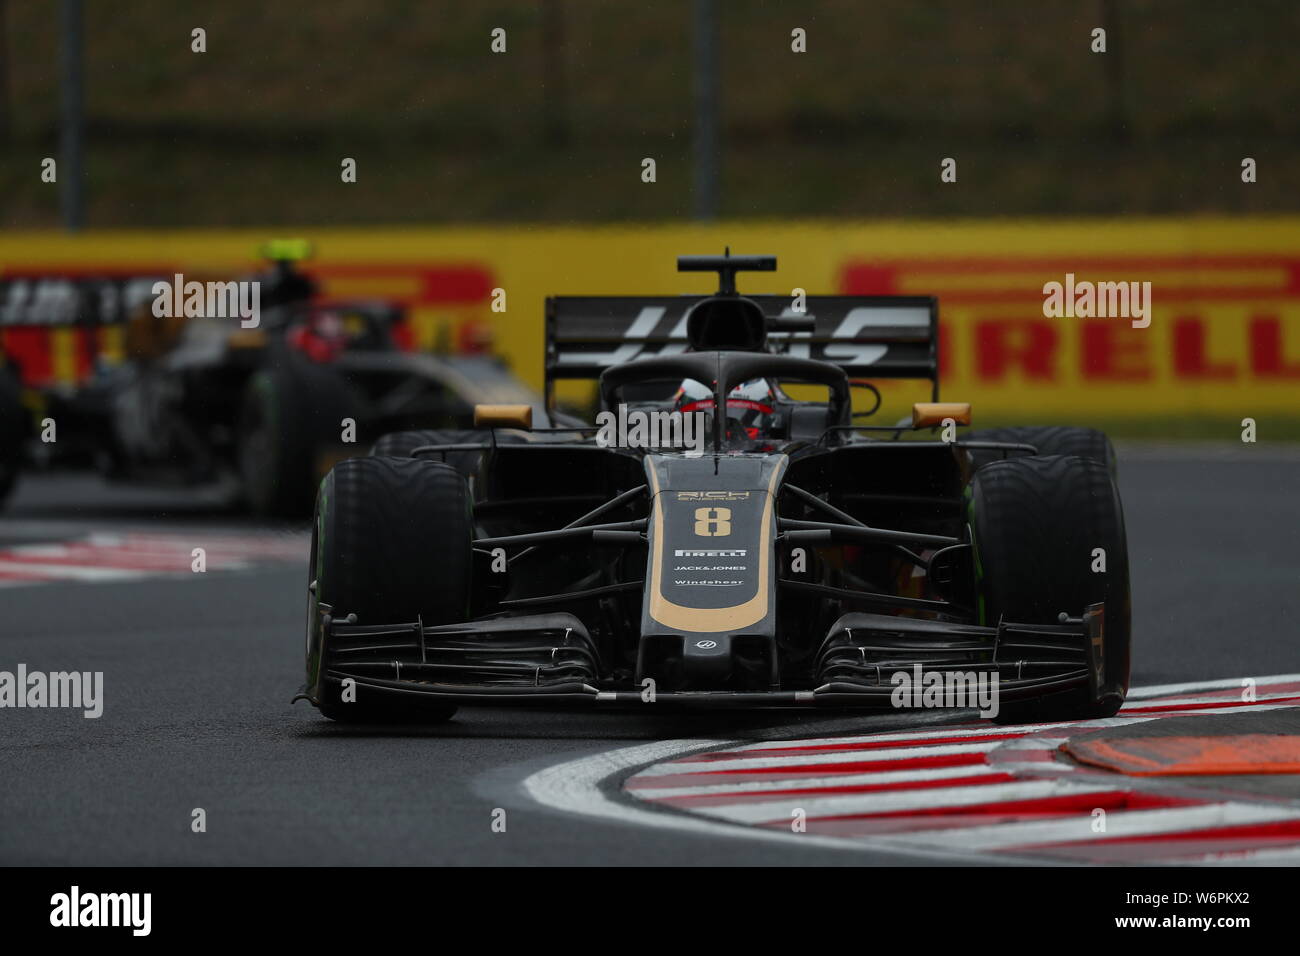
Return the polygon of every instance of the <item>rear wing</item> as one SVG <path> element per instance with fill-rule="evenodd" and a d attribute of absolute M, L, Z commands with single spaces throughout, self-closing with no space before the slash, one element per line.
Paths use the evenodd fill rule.
<path fill-rule="evenodd" d="M 773 352 L 829 362 L 840 366 L 850 377 L 930 380 L 932 400 L 938 401 L 938 326 L 937 299 L 929 296 L 807 296 L 805 313 L 794 312 L 789 295 L 746 295 L 771 318 L 814 318 L 813 332 L 768 332 L 768 347 Z M 597 379 L 606 368 L 649 356 L 678 354 L 687 351 L 686 318 L 690 309 L 706 295 L 650 297 L 551 297 L 546 300 L 545 331 L 545 386 L 548 409 L 553 407 L 554 382 L 567 379 Z"/>

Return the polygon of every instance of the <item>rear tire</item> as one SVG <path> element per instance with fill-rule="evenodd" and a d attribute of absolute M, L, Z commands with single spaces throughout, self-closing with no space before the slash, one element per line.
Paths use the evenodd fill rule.
<path fill-rule="evenodd" d="M 253 374 L 246 388 L 238 443 L 238 466 L 244 495 L 254 515 L 293 518 L 308 515 L 320 477 L 318 454 L 339 444 L 343 418 L 359 416 L 347 385 L 338 374 L 289 353 L 278 363 Z"/>
<path fill-rule="evenodd" d="M 1113 716 L 1121 706 L 1129 684 L 1131 635 L 1129 573 L 1125 529 L 1118 491 L 1105 463 L 1071 456 L 1032 456 L 991 463 L 977 471 L 967 490 L 967 522 L 974 550 L 979 623 L 994 627 L 1000 619 L 1024 624 L 1056 624 L 1061 611 L 1078 618 L 1087 605 L 1105 601 L 1103 668 L 1100 699 L 1093 699 L 1088 687 L 1035 699 L 1004 704 L 995 720 L 1000 723 L 1080 719 Z M 1105 549 L 1105 572 L 1093 572 L 1095 548 Z"/>
<path fill-rule="evenodd" d="M 1117 460 L 1112 443 L 1103 432 L 1091 428 L 1072 426 L 1015 426 L 974 431 L 962 437 L 964 441 L 1007 442 L 1034 445 L 1037 449 L 1038 456 L 1069 455 L 1103 463 L 1113 477 L 1117 475 Z M 969 451 L 974 467 L 979 468 L 991 462 L 1003 460 L 1003 452 L 976 449 Z"/>
<path fill-rule="evenodd" d="M 359 685 L 356 702 L 343 702 L 340 683 L 323 679 L 322 667 L 328 668 L 329 648 L 322 645 L 319 603 L 328 605 L 336 618 L 355 613 L 360 624 L 408 623 L 420 620 L 426 625 L 462 622 L 467 618 L 471 585 L 473 523 L 470 498 L 464 479 L 448 465 L 416 459 L 352 458 L 337 464 L 322 482 L 316 505 L 309 579 L 316 582 L 315 595 L 308 593 L 308 685 L 318 688 L 317 705 L 327 718 L 349 722 L 402 719 L 447 720 L 457 708 L 416 695 L 381 695 Z"/>

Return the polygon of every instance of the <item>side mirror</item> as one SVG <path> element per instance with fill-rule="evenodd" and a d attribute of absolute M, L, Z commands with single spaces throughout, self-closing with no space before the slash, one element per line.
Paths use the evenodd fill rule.
<path fill-rule="evenodd" d="M 518 405 L 508 404 L 476 404 L 474 408 L 474 427 L 504 427 L 528 430 L 532 428 L 532 406 L 525 404 Z"/>

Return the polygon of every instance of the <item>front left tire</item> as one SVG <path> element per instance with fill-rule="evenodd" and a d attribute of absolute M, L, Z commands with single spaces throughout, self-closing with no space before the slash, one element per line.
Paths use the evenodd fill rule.
<path fill-rule="evenodd" d="M 338 373 L 288 352 L 277 361 L 253 373 L 246 386 L 239 426 L 237 462 L 244 498 L 254 514 L 267 517 L 301 518 L 310 512 L 315 490 L 321 476 L 320 454 L 338 444 L 344 418 L 360 419 L 359 404 L 347 382 Z"/>
<path fill-rule="evenodd" d="M 979 624 L 995 627 L 1000 620 L 1022 624 L 1056 624 L 1062 612 L 1077 618 L 1089 604 L 1104 603 L 1104 676 L 1099 697 L 1093 698 L 1087 686 L 1030 700 L 1004 703 L 995 720 L 1002 723 L 1083 719 L 1113 716 L 1120 709 L 1129 685 L 1131 636 L 1131 605 L 1126 534 L 1118 490 L 1106 462 L 1072 456 L 1025 456 L 990 463 L 976 471 L 966 492 L 966 520 L 973 551 Z"/>
<path fill-rule="evenodd" d="M 315 590 L 308 595 L 308 686 L 317 688 L 316 702 L 324 716 L 349 723 L 418 718 L 428 722 L 449 719 L 457 708 L 413 694 L 389 695 L 358 685 L 356 701 L 343 701 L 340 684 L 321 673 L 329 667 L 330 650 L 323 635 L 323 604 L 338 619 L 354 613 L 359 624 L 411 623 L 420 620 L 426 626 L 467 620 L 471 592 L 473 523 L 471 502 L 465 479 L 448 465 L 413 458 L 367 457 L 340 461 L 321 482 L 315 509 L 309 579 Z"/>

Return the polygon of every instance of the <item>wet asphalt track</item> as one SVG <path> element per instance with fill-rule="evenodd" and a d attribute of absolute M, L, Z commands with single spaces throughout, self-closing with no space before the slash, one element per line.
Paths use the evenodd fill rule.
<path fill-rule="evenodd" d="M 0 710 L 0 864 L 420 864 L 901 863 L 907 858 L 643 829 L 545 810 L 523 795 L 518 784 L 529 773 L 562 760 L 664 738 L 732 739 L 902 727 L 906 717 L 835 718 L 773 714 L 668 716 L 463 710 L 451 724 L 418 730 L 351 730 L 323 721 L 309 705 L 288 703 L 301 681 L 302 569 L 275 568 L 118 583 L 58 584 L 0 589 L 0 669 L 104 670 L 106 713 L 96 721 L 68 711 Z M 1121 448 L 1121 478 L 1132 559 L 1135 622 L 1134 683 L 1149 684 L 1300 671 L 1300 450 L 1244 446 L 1219 449 Z M 90 477 L 54 476 L 28 479 L 0 520 L 0 547 L 118 528 L 251 527 L 214 506 L 212 496 L 106 487 Z M 190 832 L 191 811 L 206 810 L 207 833 Z M 506 809 L 506 833 L 491 828 L 495 808 Z"/>

